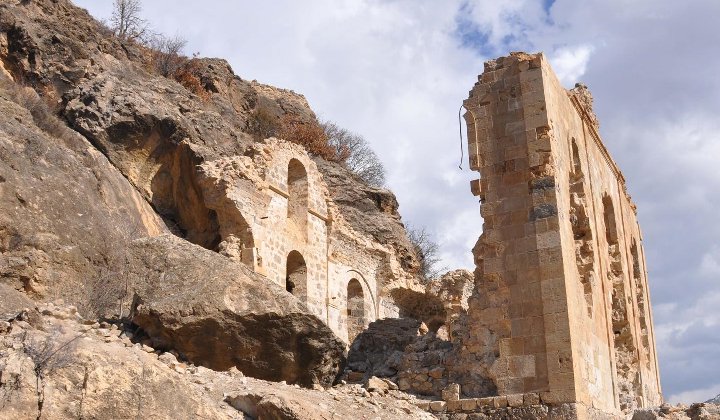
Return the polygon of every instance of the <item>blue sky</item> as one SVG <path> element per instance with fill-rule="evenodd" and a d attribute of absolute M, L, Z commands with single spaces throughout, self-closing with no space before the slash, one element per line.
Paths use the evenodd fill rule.
<path fill-rule="evenodd" d="M 145 0 L 144 15 L 160 33 L 181 35 L 189 41 L 187 51 L 229 59 L 237 75 L 304 93 L 316 113 L 361 134 L 371 142 L 388 169 L 388 186 L 397 194 L 404 220 L 428 227 L 442 245 L 443 264 L 451 268 L 472 266 L 470 250 L 482 229 L 478 206 L 467 185 L 476 175 L 456 168 L 459 158 L 457 111 L 487 60 L 514 50 L 544 51 L 567 88 L 581 80 L 591 88 L 606 145 L 626 176 L 629 191 L 637 204 L 648 263 L 664 394 L 671 401 L 702 401 L 720 393 L 720 223 L 716 220 L 720 203 L 720 77 L 720 31 L 716 30 L 720 4 L 717 0 L 555 0 L 445 0 L 389 0 L 235 1 Z M 112 0 L 74 0 L 100 18 L 108 18 Z"/>

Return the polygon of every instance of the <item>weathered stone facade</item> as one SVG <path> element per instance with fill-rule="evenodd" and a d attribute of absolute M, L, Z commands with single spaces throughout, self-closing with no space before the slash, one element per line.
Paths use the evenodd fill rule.
<path fill-rule="evenodd" d="M 393 296 L 394 289 L 419 287 L 413 275 L 402 269 L 393 249 L 354 229 L 347 223 L 331 198 L 316 164 L 302 147 L 279 139 L 269 139 L 255 145 L 246 154 L 203 163 L 200 167 L 200 181 L 205 205 L 217 214 L 220 240 L 217 250 L 232 259 L 244 263 L 299 298 L 342 339 L 349 342 L 371 322 L 381 317 L 398 316 L 400 311 Z"/>
<path fill-rule="evenodd" d="M 468 334 L 459 359 L 476 362 L 497 387 L 497 395 L 537 393 L 542 401 L 549 404 L 578 403 L 578 417 L 584 417 L 583 410 L 598 409 L 611 414 L 662 403 L 644 252 L 634 204 L 627 192 L 623 176 L 600 139 L 589 93 L 581 84 L 569 92 L 563 88 L 543 55 L 514 54 L 485 63 L 485 70 L 465 101 L 470 166 L 482 176 L 471 184 L 473 193 L 480 198 L 483 232 L 473 252 L 476 260 L 476 290 L 468 311 Z M 471 381 L 461 385 L 472 388 Z"/>

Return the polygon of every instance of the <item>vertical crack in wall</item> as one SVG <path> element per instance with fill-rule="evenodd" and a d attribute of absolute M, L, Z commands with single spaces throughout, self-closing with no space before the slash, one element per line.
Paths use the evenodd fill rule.
<path fill-rule="evenodd" d="M 631 252 L 633 267 L 633 282 L 635 286 L 636 299 L 638 305 L 641 343 L 647 369 L 652 369 L 649 339 L 649 330 L 647 318 L 646 301 L 646 294 L 644 288 L 644 280 L 640 266 L 640 262 L 638 256 L 637 242 L 633 238 L 631 248 Z"/>
<path fill-rule="evenodd" d="M 587 211 L 585 189 L 585 176 L 582 170 L 582 166 L 575 139 L 572 139 L 573 168 L 569 176 L 570 196 L 570 218 L 575 246 L 576 264 L 585 298 L 587 314 L 591 319 L 593 315 L 593 289 L 595 281 L 595 269 L 594 265 L 595 257 L 593 245 L 593 235 Z"/>
<path fill-rule="evenodd" d="M 609 196 L 605 195 L 603 199 L 604 217 L 608 247 L 609 266 L 607 273 L 609 283 L 612 287 L 612 323 L 615 353 L 615 365 L 620 408 L 624 411 L 629 411 L 641 406 L 641 388 L 636 346 L 628 316 L 627 308 L 631 303 L 625 289 L 624 278 L 614 207 L 612 200 Z"/>

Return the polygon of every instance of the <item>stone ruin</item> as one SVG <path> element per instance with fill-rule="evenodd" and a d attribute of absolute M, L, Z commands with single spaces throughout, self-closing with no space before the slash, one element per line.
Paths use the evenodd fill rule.
<path fill-rule="evenodd" d="M 561 85 L 544 55 L 515 54 L 485 63 L 485 70 L 465 101 L 470 167 L 482 176 L 472 183 L 472 193 L 480 199 L 484 230 L 475 247 L 477 301 L 470 311 L 469 338 L 482 337 L 482 346 L 467 347 L 468 352 L 490 362 L 488 372 L 500 394 L 539 393 L 543 403 L 577 403 L 579 413 L 592 408 L 609 413 L 659 405 L 662 401 L 645 259 L 636 208 L 626 190 L 625 179 L 600 139 L 590 94 L 582 84 L 568 92 Z"/>
<path fill-rule="evenodd" d="M 235 261 L 243 263 L 257 273 L 282 286 L 306 305 L 310 311 L 328 325 L 339 338 L 349 343 L 371 322 L 379 318 L 396 317 L 406 313 L 403 302 L 423 290 L 411 268 L 401 266 L 402 257 L 395 248 L 353 228 L 331 197 L 324 179 L 315 162 L 302 147 L 283 140 L 270 138 L 256 145 L 244 155 L 218 159 L 200 165 L 199 184 L 203 191 L 204 203 L 216 217 L 218 228 L 217 251 Z"/>
<path fill-rule="evenodd" d="M 582 84 L 569 91 L 563 89 L 543 55 L 516 54 L 490 61 L 465 102 L 470 166 L 482 176 L 470 188 L 481 204 L 484 230 L 474 249 L 475 274 L 459 269 L 425 285 L 417 281 L 416 261 L 401 224 L 394 197 L 387 191 L 354 187 L 343 171 L 336 173 L 297 145 L 273 138 L 256 141 L 225 119 L 244 121 L 260 100 L 309 115 L 313 113 L 300 95 L 240 80 L 223 60 L 205 60 L 204 80 L 219 104 L 198 102 L 179 84 L 138 71 L 126 46 L 92 35 L 97 25 L 82 23 L 90 17 L 65 1 L 38 0 L 0 8 L 0 72 L 27 76 L 63 99 L 60 115 L 75 131 L 58 142 L 19 105 L 2 98 L 4 167 L 11 168 L 0 179 L 7 227 L 2 233 L 3 275 L 0 308 L 11 305 L 14 319 L 0 324 L 6 346 L 0 361 L 5 367 L 9 354 L 19 354 L 27 331 L 50 336 L 23 308 L 54 293 L 79 303 L 108 284 L 85 281 L 106 278 L 100 259 L 132 289 L 130 307 L 133 331 L 113 329 L 107 322 L 81 325 L 77 309 L 45 306 L 35 315 L 70 321 L 77 332 L 97 331 L 85 358 L 102 360 L 101 343 L 112 345 L 116 362 L 106 362 L 131 390 L 146 377 L 144 355 L 151 365 L 165 359 L 178 374 L 191 370 L 176 358 L 219 370 L 238 368 L 250 376 L 308 386 L 329 386 L 336 381 L 346 344 L 351 345 L 342 379 L 408 392 L 428 399 L 418 404 L 441 418 L 624 418 L 637 409 L 658 406 L 662 400 L 642 238 L 623 176 L 601 142 L 589 92 Z M 21 404 L 33 413 L 38 406 L 34 364 L 13 356 L 32 383 L 25 384 Z M 87 401 L 81 370 L 58 382 L 67 393 L 54 401 Z M 94 399 L 120 408 L 131 391 Z M 150 395 L 173 390 L 164 407 L 172 412 L 176 390 L 164 384 Z M 2 393 L 18 390 L 3 366 Z M 350 398 L 334 400 L 350 407 Z M 368 397 L 364 390 L 351 400 Z"/>
<path fill-rule="evenodd" d="M 626 190 L 624 178 L 599 137 L 597 120 L 592 109 L 592 97 L 584 85 L 564 90 L 543 54 L 516 53 L 487 62 L 484 71 L 465 102 L 470 167 L 482 176 L 471 183 L 472 193 L 479 198 L 484 230 L 473 250 L 476 266 L 475 274 L 450 273 L 439 280 L 439 290 L 428 290 L 426 294 L 440 297 L 445 307 L 445 324 L 434 332 L 415 321 L 378 320 L 353 343 L 348 360 L 351 373 L 389 377 L 398 382 L 399 389 L 437 399 L 426 404 L 427 409 L 450 419 L 474 412 L 510 417 L 512 409 L 540 418 L 615 418 L 638 409 L 661 405 L 662 400 L 644 254 L 635 206 Z M 447 301 L 446 296 L 460 296 L 468 283 L 473 291 L 458 305 Z"/>
<path fill-rule="evenodd" d="M 487 62 L 484 71 L 465 102 L 470 167 L 482 176 L 471 184 L 472 193 L 480 199 L 484 230 L 473 251 L 476 273 L 452 272 L 423 288 L 399 262 L 401 258 L 394 249 L 360 233 L 347 223 L 331 197 L 315 162 L 298 146 L 272 138 L 260 143 L 244 155 L 202 163 L 199 182 L 203 189 L 205 204 L 217 215 L 220 236 L 217 251 L 278 283 L 295 296 L 351 346 L 346 380 L 363 381 L 375 376 L 392 378 L 403 391 L 448 399 L 447 404 L 434 403 L 433 410 L 448 413 L 482 408 L 481 399 L 488 405 L 525 405 L 571 408 L 573 419 L 604 412 L 613 415 L 662 403 L 642 240 L 634 206 L 627 192 L 623 176 L 600 139 L 589 90 L 580 84 L 568 92 L 563 88 L 543 55 L 515 54 Z"/>

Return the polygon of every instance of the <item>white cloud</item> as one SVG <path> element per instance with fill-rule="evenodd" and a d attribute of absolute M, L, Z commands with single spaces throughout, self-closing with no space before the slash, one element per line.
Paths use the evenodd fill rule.
<path fill-rule="evenodd" d="M 700 270 L 701 273 L 708 276 L 715 276 L 716 278 L 720 277 L 720 246 L 715 245 L 707 252 L 703 255 Z"/>
<path fill-rule="evenodd" d="M 590 45 L 582 45 L 573 47 L 562 47 L 556 50 L 550 55 L 549 59 L 552 66 L 562 84 L 566 87 L 572 87 L 584 75 L 594 47 Z"/>
<path fill-rule="evenodd" d="M 696 402 L 703 402 L 713 398 L 716 396 L 720 395 L 720 383 L 719 383 L 710 387 L 699 389 L 694 389 L 671 395 L 666 399 L 672 404 L 682 403 L 689 404 Z"/>

